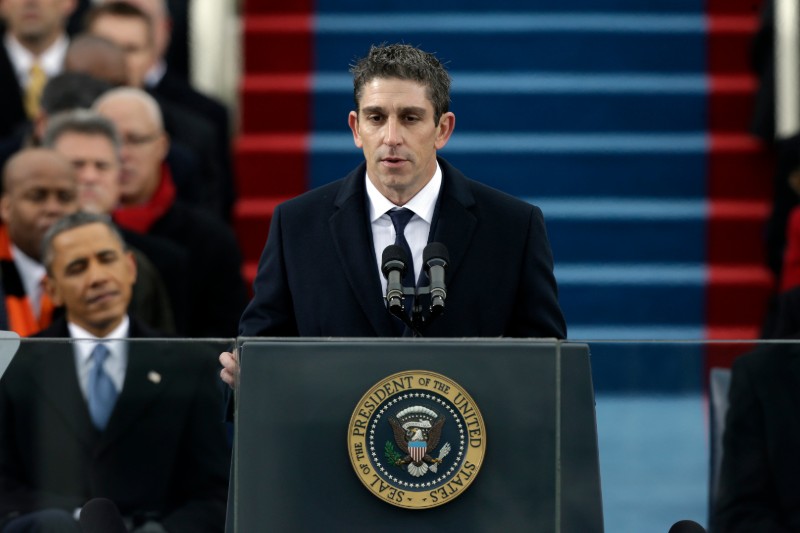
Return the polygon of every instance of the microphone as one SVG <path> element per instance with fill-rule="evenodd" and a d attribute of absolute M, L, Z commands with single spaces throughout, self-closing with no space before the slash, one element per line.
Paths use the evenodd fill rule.
<path fill-rule="evenodd" d="M 697 523 L 691 520 L 681 520 L 673 525 L 670 529 L 668 533 L 706 533 L 706 529 Z"/>
<path fill-rule="evenodd" d="M 444 312 L 445 300 L 447 294 L 445 284 L 445 271 L 449 262 L 449 256 L 448 251 L 444 244 L 436 242 L 431 242 L 423 249 L 423 263 L 430 281 L 430 289 L 431 301 L 430 310 L 433 316 L 437 316 Z"/>
<path fill-rule="evenodd" d="M 116 505 L 111 500 L 104 498 L 94 498 L 85 504 L 80 511 L 79 523 L 84 533 L 127 533 L 127 529 Z"/>
<path fill-rule="evenodd" d="M 382 254 L 382 272 L 387 280 L 387 285 L 386 298 L 390 312 L 396 315 L 402 315 L 404 308 L 404 296 L 402 280 L 406 270 L 408 261 L 407 256 L 404 249 L 397 245 L 389 245 L 384 250 Z"/>

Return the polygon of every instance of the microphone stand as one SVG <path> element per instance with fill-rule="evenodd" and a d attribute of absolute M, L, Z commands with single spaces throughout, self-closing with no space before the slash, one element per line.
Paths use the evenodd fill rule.
<path fill-rule="evenodd" d="M 399 318 L 412 332 L 412 337 L 423 337 L 421 329 L 426 322 L 426 317 L 423 313 L 423 308 L 419 301 L 419 296 L 427 295 L 431 293 L 431 285 L 417 288 L 411 287 L 403 287 L 403 296 L 413 296 L 413 302 L 410 316 L 406 311 L 404 306 L 397 306 L 389 308 L 393 315 Z M 442 314 L 441 308 L 431 306 L 427 322 L 431 321 Z"/>

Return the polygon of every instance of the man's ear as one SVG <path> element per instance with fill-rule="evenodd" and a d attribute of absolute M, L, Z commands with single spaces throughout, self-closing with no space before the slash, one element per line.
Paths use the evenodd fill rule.
<path fill-rule="evenodd" d="M 54 280 L 49 271 L 44 280 L 44 288 L 47 294 L 55 306 L 62 306 L 64 303 L 59 289 L 57 284 Z"/>
<path fill-rule="evenodd" d="M 10 206 L 11 204 L 10 199 L 7 194 L 3 194 L 0 198 L 0 218 L 3 222 L 7 223 L 9 218 L 10 212 Z"/>
<path fill-rule="evenodd" d="M 131 283 L 135 283 L 138 273 L 137 269 L 137 265 L 135 257 L 131 251 L 127 251 L 125 254 L 125 260 L 128 264 L 128 268 L 131 274 L 132 278 Z"/>
<path fill-rule="evenodd" d="M 358 115 L 356 111 L 350 111 L 348 118 L 348 124 L 352 132 L 354 140 L 355 145 L 359 148 L 363 148 L 363 143 L 358 132 Z"/>
<path fill-rule="evenodd" d="M 438 150 L 442 149 L 448 142 L 454 130 L 455 124 L 455 115 L 451 112 L 447 112 L 442 115 L 437 126 L 437 133 L 435 143 L 435 148 Z"/>

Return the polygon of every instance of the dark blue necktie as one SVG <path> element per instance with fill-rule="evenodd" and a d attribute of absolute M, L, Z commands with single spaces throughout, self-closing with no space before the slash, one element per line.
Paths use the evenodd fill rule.
<path fill-rule="evenodd" d="M 409 245 L 404 234 L 405 229 L 410 219 L 414 216 L 414 212 L 406 208 L 392 210 L 387 213 L 391 219 L 396 233 L 395 244 L 401 247 L 405 250 L 407 257 L 407 267 L 402 281 L 404 287 L 412 288 L 416 287 L 416 282 L 414 273 L 413 256 Z M 413 304 L 414 299 L 412 295 L 406 295 L 404 301 L 405 308 L 406 312 L 410 314 Z"/>
<path fill-rule="evenodd" d="M 90 372 L 88 384 L 88 403 L 91 418 L 96 428 L 103 432 L 106 427 L 118 395 L 116 388 L 111 378 L 104 368 L 104 363 L 110 354 L 109 349 L 99 342 L 92 351 L 91 358 L 94 364 Z"/>

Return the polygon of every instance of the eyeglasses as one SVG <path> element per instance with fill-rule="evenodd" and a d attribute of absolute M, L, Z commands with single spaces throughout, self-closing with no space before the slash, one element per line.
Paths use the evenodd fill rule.
<path fill-rule="evenodd" d="M 129 134 L 122 137 L 122 144 L 129 146 L 141 146 L 148 143 L 152 142 L 156 140 L 160 137 L 162 133 L 161 130 L 153 133 L 146 135 Z"/>

